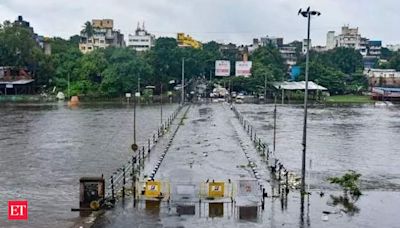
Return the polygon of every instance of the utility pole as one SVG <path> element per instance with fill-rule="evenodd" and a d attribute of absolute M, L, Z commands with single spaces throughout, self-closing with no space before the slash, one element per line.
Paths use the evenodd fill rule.
<path fill-rule="evenodd" d="M 162 96 L 163 90 L 163 86 L 161 81 L 160 90 L 160 99 L 161 97 L 160 106 L 160 121 L 161 119 L 160 123 L 162 126 L 163 122 L 163 94 Z"/>
<path fill-rule="evenodd" d="M 322 13 L 315 11 L 310 11 L 310 7 L 309 7 L 304 12 L 301 8 L 298 13 L 299 14 L 300 14 L 304 17 L 306 17 L 308 22 L 307 31 L 307 45 L 306 60 L 305 81 L 304 106 L 304 113 L 303 134 L 303 138 L 302 143 L 303 147 L 302 160 L 302 166 L 301 187 L 301 192 L 303 196 L 305 193 L 305 187 L 306 163 L 306 159 L 307 127 L 307 123 L 308 91 L 308 83 L 309 65 L 310 33 L 310 26 L 311 16 L 315 15 L 318 16 Z"/>
<path fill-rule="evenodd" d="M 182 58 L 182 77 L 181 82 L 182 80 L 181 85 L 181 105 L 184 105 L 184 101 L 185 97 L 184 92 L 184 83 L 185 85 L 184 77 L 185 71 L 184 73 L 185 67 L 185 60 L 186 59 Z"/>
<path fill-rule="evenodd" d="M 276 96 L 274 96 L 274 129 L 273 144 L 273 151 L 275 155 L 276 143 L 276 123 L 277 115 L 277 111 Z"/>
<path fill-rule="evenodd" d="M 137 91 L 139 94 L 138 102 L 140 102 L 140 76 L 138 76 L 138 86 Z"/>
<path fill-rule="evenodd" d="M 136 107 L 137 99 L 136 94 L 134 94 L 135 98 L 134 99 L 134 111 L 133 109 L 134 113 L 134 133 L 133 131 L 134 135 L 134 142 L 133 142 L 136 146 Z"/>
<path fill-rule="evenodd" d="M 140 94 L 140 76 L 138 76 L 138 85 L 137 90 Z"/>
<path fill-rule="evenodd" d="M 67 90 L 68 96 L 68 101 L 70 98 L 70 73 L 68 73 L 68 92 Z"/>
<path fill-rule="evenodd" d="M 265 75 L 265 76 L 264 80 L 265 78 L 264 83 L 264 103 L 266 103 L 267 95 L 267 75 Z"/>

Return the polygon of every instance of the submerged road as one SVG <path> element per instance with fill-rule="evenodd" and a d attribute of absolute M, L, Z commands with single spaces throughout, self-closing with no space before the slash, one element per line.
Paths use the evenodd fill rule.
<path fill-rule="evenodd" d="M 141 180 L 146 179 L 152 172 L 161 154 L 170 143 L 169 148 L 154 178 L 170 184 L 171 188 L 179 183 L 190 184 L 197 186 L 207 181 L 223 181 L 227 184 L 230 180 L 235 190 L 239 179 L 254 180 L 254 175 L 249 165 L 248 157 L 257 157 L 257 153 L 249 137 L 242 128 L 240 123 L 231 110 L 229 104 L 223 103 L 203 104 L 192 105 L 184 117 L 186 107 L 182 110 L 174 122 L 169 132 L 160 140 L 147 159 L 145 167 L 141 174 Z M 138 206 L 134 209 L 131 197 L 123 203 L 118 203 L 114 209 L 108 211 L 97 220 L 93 227 L 190 227 L 195 226 L 206 227 L 213 225 L 232 227 L 238 222 L 234 219 L 233 206 L 224 210 L 224 215 L 217 219 L 211 219 L 196 211 L 196 216 L 179 216 L 167 210 L 162 209 L 156 213 L 147 213 L 144 206 Z M 259 167 L 262 185 L 269 189 L 268 184 L 269 175 L 264 167 Z M 261 198 L 254 196 L 250 201 L 255 205 L 259 205 Z M 173 131 L 180 126 L 174 138 L 170 141 Z M 256 188 L 255 192 L 259 194 L 260 190 Z"/>

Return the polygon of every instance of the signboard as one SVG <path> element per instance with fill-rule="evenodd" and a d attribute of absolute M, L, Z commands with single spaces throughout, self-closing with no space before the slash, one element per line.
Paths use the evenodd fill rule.
<path fill-rule="evenodd" d="M 208 196 L 211 197 L 224 197 L 224 182 L 212 182 L 210 183 L 209 184 L 209 191 Z"/>
<path fill-rule="evenodd" d="M 125 96 L 126 94 L 126 98 L 130 98 L 131 97 L 131 93 L 126 93 Z"/>
<path fill-rule="evenodd" d="M 13 84 L 6 84 L 6 88 L 13 88 Z"/>
<path fill-rule="evenodd" d="M 140 95 L 140 92 L 136 92 L 135 95 L 135 97 L 140 97 L 141 93 Z"/>
<path fill-rule="evenodd" d="M 160 186 L 161 188 L 161 183 L 158 181 L 148 181 L 147 183 L 146 181 L 145 196 L 150 197 L 159 197 L 161 192 Z"/>
<path fill-rule="evenodd" d="M 247 77 L 251 76 L 252 61 L 236 61 L 235 68 L 235 75 L 238 76 L 243 76 Z"/>
<path fill-rule="evenodd" d="M 239 180 L 238 196 L 239 195 L 254 195 L 257 190 L 257 182 L 254 180 Z"/>
<path fill-rule="evenodd" d="M 215 76 L 230 76 L 230 61 L 222 60 L 217 60 L 215 63 Z"/>

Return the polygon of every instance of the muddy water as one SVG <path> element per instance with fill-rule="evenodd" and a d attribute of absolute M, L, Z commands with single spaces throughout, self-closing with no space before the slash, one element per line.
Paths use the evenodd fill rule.
<path fill-rule="evenodd" d="M 0 106 L 0 157 L 0 227 L 7 226 L 24 227 L 67 227 L 72 226 L 79 215 L 75 212 L 70 212 L 71 207 L 77 207 L 79 202 L 79 177 L 84 176 L 95 176 L 103 174 L 107 177 L 124 163 L 131 153 L 129 147 L 133 139 L 133 106 L 118 104 L 84 104 L 74 110 L 68 109 L 65 103 L 56 103 L 54 104 L 42 104 L 4 105 Z M 160 124 L 160 106 L 143 106 L 137 108 L 137 128 L 139 145 L 143 145 Z M 7 222 L 7 201 L 14 199 L 25 199 L 29 201 L 29 222 Z M 163 109 L 165 118 L 173 112 L 177 105 L 165 105 Z"/>
<path fill-rule="evenodd" d="M 74 110 L 69 109 L 63 104 L 51 104 L 49 105 L 16 105 L 0 106 L 0 227 L 70 227 L 78 217 L 78 213 L 70 212 L 70 207 L 78 207 L 78 180 L 80 176 L 105 174 L 107 176 L 120 166 L 130 154 L 129 146 L 132 141 L 132 108 L 123 105 L 99 104 L 84 105 Z M 308 154 L 312 162 L 310 174 L 311 188 L 315 191 L 310 200 L 310 205 L 305 207 L 303 219 L 299 219 L 301 213 L 298 192 L 290 192 L 287 207 L 279 198 L 268 198 L 265 212 L 257 223 L 242 223 L 235 220 L 217 219 L 174 218 L 171 227 L 178 225 L 186 227 L 211 227 L 217 224 L 227 227 L 269 227 L 396 227 L 399 221 L 396 212 L 400 203 L 400 155 L 400 108 L 396 106 L 388 108 L 376 108 L 372 106 L 345 107 L 316 107 L 309 109 Z M 326 192 L 324 197 L 320 198 L 315 192 L 333 188 L 324 181 L 329 176 L 340 174 L 349 169 L 353 169 L 363 174 L 362 188 L 367 190 L 357 203 L 359 211 L 352 216 L 341 213 L 330 215 L 328 222 L 322 222 L 321 217 L 323 210 L 333 211 L 338 209 L 327 205 L 330 193 Z M 302 106 L 279 106 L 278 111 L 278 121 L 276 154 L 290 170 L 299 171 L 301 159 Z M 237 106 L 254 125 L 258 134 L 268 143 L 272 143 L 273 130 L 272 105 L 254 105 L 245 104 Z M 138 109 L 138 128 L 140 133 L 139 142 L 144 142 L 158 126 L 160 121 L 159 106 L 146 106 Z M 29 222 L 6 222 L 7 202 L 11 199 L 27 199 L 29 203 Z M 175 106 L 164 107 L 164 113 L 171 113 Z M 133 225 L 130 220 L 126 225 Z"/>
<path fill-rule="evenodd" d="M 368 160 L 362 157 L 366 154 L 358 155 L 342 152 L 351 148 L 357 148 L 356 144 L 366 143 L 358 139 L 357 134 L 366 135 L 369 130 L 361 128 L 365 123 L 367 127 L 370 119 L 375 115 L 373 107 L 364 107 L 328 108 L 312 108 L 310 116 L 310 147 L 318 145 L 324 154 L 316 156 L 314 151 L 310 149 L 313 161 L 331 165 L 313 165 L 311 175 L 313 182 L 311 186 L 311 195 L 307 196 L 302 205 L 299 191 L 291 190 L 287 197 L 266 197 L 265 211 L 260 210 L 256 220 L 242 220 L 238 218 L 237 197 L 234 204 L 224 204 L 223 213 L 217 217 L 209 212 L 210 204 L 200 202 L 195 204 L 195 215 L 188 215 L 178 216 L 174 211 L 174 206 L 168 203 L 162 204 L 155 212 L 154 207 L 144 206 L 144 202 L 140 200 L 138 208 L 133 208 L 131 199 L 119 205 L 98 220 L 94 227 L 225 227 L 328 227 L 332 228 L 341 227 L 351 228 L 356 227 L 398 227 L 399 221 L 397 214 L 400 202 L 400 195 L 395 183 L 385 184 L 390 180 L 382 178 L 373 178 L 374 168 L 383 176 L 393 176 L 397 178 L 396 169 L 389 168 L 383 169 L 376 168 L 389 161 L 397 162 L 397 156 Z M 193 107 L 171 147 L 160 170 L 159 178 L 173 180 L 175 176 L 181 179 L 186 178 L 193 180 L 197 178 L 204 179 L 211 176 L 223 177 L 236 172 L 232 164 L 241 163 L 241 152 L 237 142 L 231 142 L 233 127 L 229 123 L 238 122 L 228 108 L 223 109 L 221 104 L 213 104 L 206 107 Z M 299 156 L 301 151 L 301 131 L 302 111 L 301 107 L 279 107 L 286 112 L 278 115 L 280 126 L 278 137 L 277 154 L 289 169 L 298 171 L 299 161 L 295 156 Z M 363 195 L 356 201 L 339 200 L 342 195 L 342 191 L 330 191 L 332 187 L 325 183 L 324 177 L 339 174 L 351 168 L 363 173 Z M 257 123 L 258 132 L 268 143 L 272 135 L 271 121 L 272 112 L 271 106 L 239 105 L 252 122 Z M 214 156 L 212 161 L 206 161 L 211 155 L 206 158 L 199 156 L 195 159 L 192 172 L 181 168 L 190 167 L 187 163 L 192 161 L 190 157 L 196 153 L 202 152 L 205 148 L 216 155 L 223 150 L 214 150 L 227 145 L 226 149 L 238 157 L 226 159 Z M 332 125 L 355 125 L 344 129 L 346 137 L 337 133 L 338 129 L 332 132 Z M 385 115 L 390 116 L 396 115 L 398 109 L 379 110 L 377 116 Z M 355 161 L 352 166 L 342 161 L 347 159 L 363 158 L 365 165 L 361 165 Z M 384 147 L 388 151 L 396 154 L 395 146 L 391 145 Z M 377 131 L 391 131 L 385 127 L 376 125 Z M 290 152 L 284 155 L 278 150 L 287 147 Z M 293 142 L 283 141 L 283 136 L 291 138 Z M 330 152 L 327 145 L 335 146 L 335 150 Z M 206 143 L 196 144 L 203 139 L 208 139 Z M 217 160 L 218 167 L 210 167 Z M 352 153 L 363 153 L 360 148 Z M 377 153 L 385 154 L 370 146 Z M 313 132 L 318 132 L 317 136 L 313 136 Z M 219 138 L 218 144 L 213 143 Z M 213 128 L 214 124 L 209 123 L 215 123 L 217 128 Z M 313 122 L 318 120 L 319 125 Z M 175 169 L 179 172 L 170 172 Z M 368 113 L 364 117 L 362 113 Z M 321 189 L 324 194 L 320 194 Z M 324 215 L 324 210 L 328 215 Z"/>
<path fill-rule="evenodd" d="M 380 108 L 369 105 L 362 106 L 313 107 L 309 109 L 307 147 L 307 168 L 312 189 L 321 189 L 332 188 L 327 183 L 326 178 L 330 176 L 339 175 L 350 169 L 354 170 L 362 174 L 362 189 L 369 190 L 400 191 L 400 139 L 400 106 Z M 303 120 L 303 106 L 277 106 L 277 123 L 276 154 L 287 168 L 300 173 L 301 163 Z M 245 104 L 237 106 L 239 110 L 251 121 L 257 132 L 272 149 L 273 137 L 273 105 L 254 105 Z"/>

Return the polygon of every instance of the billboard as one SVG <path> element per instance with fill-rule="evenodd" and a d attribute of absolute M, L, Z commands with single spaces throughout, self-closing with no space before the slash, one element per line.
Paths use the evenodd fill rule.
<path fill-rule="evenodd" d="M 215 76 L 230 76 L 230 61 L 222 60 L 219 60 L 215 61 Z"/>
<path fill-rule="evenodd" d="M 251 76 L 252 61 L 236 61 L 235 68 L 235 75 L 238 76 L 243 76 L 247 77 Z"/>

